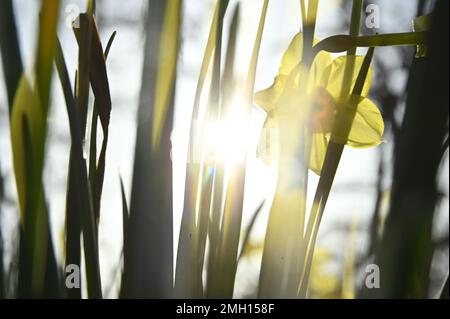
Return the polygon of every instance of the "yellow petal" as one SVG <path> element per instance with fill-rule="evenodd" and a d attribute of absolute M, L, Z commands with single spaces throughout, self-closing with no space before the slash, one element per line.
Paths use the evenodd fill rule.
<path fill-rule="evenodd" d="M 356 112 L 347 140 L 344 136 L 340 136 L 336 131 L 332 138 L 336 143 L 344 143 L 355 148 L 365 148 L 375 146 L 383 142 L 384 124 L 382 116 L 378 108 L 373 102 L 366 98 L 364 98 L 358 103 Z M 350 121 L 352 116 L 352 111 L 348 108 L 343 108 L 341 113 L 343 116 L 343 123 Z"/>
<path fill-rule="evenodd" d="M 283 55 L 280 68 L 279 69 L 279 74 L 288 75 L 294 68 L 302 59 L 303 47 L 303 34 L 299 32 L 292 39 L 290 44 L 287 49 Z"/>
<path fill-rule="evenodd" d="M 303 37 L 302 33 L 297 33 L 291 41 L 286 51 L 284 52 L 278 72 L 278 74 L 275 78 L 274 83 L 270 87 L 255 94 L 255 103 L 267 112 L 270 112 L 276 105 L 287 82 L 288 78 L 292 71 L 302 59 L 303 43 Z"/>
<path fill-rule="evenodd" d="M 268 88 L 260 91 L 255 94 L 254 103 L 267 112 L 269 112 L 275 108 L 288 82 L 289 77 L 292 75 L 292 72 L 302 59 L 303 43 L 303 33 L 297 33 L 293 38 L 290 43 L 282 58 L 281 64 L 279 68 L 278 74 L 275 78 L 273 84 Z M 330 72 L 328 67 L 332 62 L 332 57 L 328 52 L 322 51 L 315 57 L 311 67 L 310 77 L 307 82 L 309 90 L 310 92 L 315 86 L 319 85 L 324 87 L 323 79 L 328 78 L 322 74 L 325 72 Z M 295 75 L 295 85 L 303 85 L 306 81 L 302 74 L 307 74 L 306 70 L 301 70 Z M 318 43 L 320 40 L 316 38 L 314 40 L 314 44 Z"/>
<path fill-rule="evenodd" d="M 311 93 L 317 87 L 326 87 L 327 83 L 326 81 L 329 77 L 329 74 L 331 71 L 330 65 L 332 65 L 333 61 L 331 54 L 322 50 L 315 58 L 311 66 L 308 82 L 308 92 Z"/>
<path fill-rule="evenodd" d="M 305 86 L 303 85 L 306 81 L 308 74 L 307 70 L 300 64 L 299 67 L 294 69 L 288 76 L 282 75 L 277 76 L 273 85 L 267 89 L 257 92 L 254 99 L 255 103 L 268 113 L 274 114 L 275 109 L 279 112 L 282 108 L 286 113 L 290 110 L 299 108 L 299 103 L 303 100 L 299 97 L 303 95 Z"/>
<path fill-rule="evenodd" d="M 312 133 L 310 160 L 309 167 L 312 171 L 318 175 L 320 175 L 323 164 L 325 158 L 328 141 L 326 135 L 321 133 Z"/>
<path fill-rule="evenodd" d="M 282 75 L 278 75 L 275 79 L 273 85 L 268 88 L 264 90 L 256 92 L 254 99 L 255 104 L 259 106 L 268 113 L 274 108 L 278 101 L 280 97 L 286 82 L 287 76 Z"/>
<path fill-rule="evenodd" d="M 280 149 L 279 144 L 279 136 L 277 126 L 275 121 L 269 116 L 267 116 L 261 133 L 257 148 L 257 157 L 263 160 L 263 162 L 269 165 L 275 164 L 277 161 Z"/>
<path fill-rule="evenodd" d="M 281 65 L 279 69 L 279 74 L 288 75 L 297 65 L 302 60 L 303 48 L 303 35 L 300 31 L 292 39 L 290 44 L 284 54 L 282 58 Z M 316 59 L 321 60 L 330 58 L 331 63 L 331 55 L 325 51 L 321 51 L 317 56 Z M 314 38 L 313 45 L 317 44 L 320 40 L 318 38 Z M 330 63 L 326 63 L 327 66 Z"/>
<path fill-rule="evenodd" d="M 286 84 L 289 74 L 302 59 L 303 43 L 303 37 L 302 33 L 297 33 L 291 41 L 286 51 L 284 52 L 278 74 L 275 78 L 274 83 L 270 87 L 255 94 L 255 104 L 259 106 L 267 112 L 270 112 L 276 105 Z"/>
<path fill-rule="evenodd" d="M 332 96 L 337 99 L 341 96 L 350 94 L 353 89 L 364 59 L 364 56 L 342 56 L 335 59 L 327 71 L 324 72 L 324 77 L 321 81 Z M 372 77 L 372 69 L 370 66 L 363 89 L 360 95 L 366 97 L 369 91 Z M 353 70 L 351 72 L 346 70 Z"/>

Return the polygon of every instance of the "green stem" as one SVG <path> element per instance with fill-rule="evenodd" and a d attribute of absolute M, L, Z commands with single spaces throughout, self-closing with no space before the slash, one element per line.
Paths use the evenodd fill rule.
<path fill-rule="evenodd" d="M 309 222 L 307 228 L 305 239 L 308 243 L 306 254 L 306 263 L 302 281 L 299 290 L 299 297 L 306 297 L 309 280 L 309 276 L 312 263 L 314 249 L 319 227 L 328 198 L 344 147 L 344 145 L 330 141 L 327 150 L 321 174 L 315 196 Z M 363 88 L 374 52 L 374 48 L 370 48 L 364 60 L 358 75 L 358 77 L 351 93 L 354 96 L 359 96 Z M 352 123 L 350 123 L 345 133 L 348 137 Z M 356 109 L 355 101 L 351 100 L 352 105 L 352 109 Z M 335 117 L 339 119 L 339 113 Z M 336 130 L 333 128 L 333 132 Z"/>
<path fill-rule="evenodd" d="M 89 0 L 87 6 L 87 10 L 85 11 L 89 14 L 95 15 L 96 9 L 96 1 L 94 0 Z"/>
<path fill-rule="evenodd" d="M 315 244 L 317 239 L 318 231 L 323 212 L 330 192 L 343 150 L 343 145 L 337 145 L 331 142 L 327 149 L 327 153 L 329 160 L 324 163 L 324 166 L 315 195 L 310 215 L 304 240 L 306 247 L 304 253 L 304 260 L 305 262 L 299 292 L 299 297 L 306 297 L 309 281 L 310 272 Z M 352 10 L 349 32 L 350 36 L 358 36 L 359 32 L 362 7 L 364 1 L 360 0 L 354 0 Z M 352 76 L 354 68 L 354 63 L 347 63 L 344 73 L 344 80 Z M 356 83 L 353 92 L 358 93 L 362 90 L 361 82 L 363 85 L 366 75 L 363 71 L 360 76 L 361 80 Z M 347 56 L 356 55 L 356 48 L 352 48 L 347 51 Z M 351 92 L 346 92 L 345 84 L 341 89 L 341 96 Z M 370 57 L 364 60 L 370 62 L 372 49 L 369 53 Z M 365 70 L 363 66 L 360 72 Z M 366 62 L 367 70 L 368 67 Z M 335 156 L 330 156 L 332 154 Z"/>
<path fill-rule="evenodd" d="M 394 33 L 377 35 L 365 36 L 343 35 L 337 35 L 326 38 L 314 46 L 314 55 L 323 50 L 324 51 L 335 53 L 346 51 L 359 47 L 373 47 L 388 46 L 411 45 L 424 45 L 427 41 L 428 31 L 423 31 L 419 32 Z"/>
<path fill-rule="evenodd" d="M 319 0 L 309 0 L 306 21 L 304 24 L 304 32 L 303 55 L 306 66 L 307 65 L 312 62 L 315 55 L 313 49 L 310 49 L 313 47 L 313 43 L 315 31 L 316 21 L 318 8 Z"/>
<path fill-rule="evenodd" d="M 362 13 L 363 0 L 354 0 L 353 3 L 352 12 L 351 17 L 349 34 L 352 36 L 357 36 L 359 35 L 360 23 L 361 11 Z M 356 48 L 352 48 L 346 53 L 349 55 L 355 55 L 356 53 Z"/>
<path fill-rule="evenodd" d="M 9 110 L 9 114 L 12 115 L 12 108 L 14 101 L 15 93 L 19 83 L 23 70 L 23 65 L 21 57 L 21 51 L 19 46 L 18 35 L 16 24 L 14 17 L 14 10 L 12 0 L 4 0 L 0 2 L 0 53 L 3 69 L 8 100 Z"/>
<path fill-rule="evenodd" d="M 304 32 L 306 25 L 306 11 L 305 0 L 300 0 L 301 15 L 302 23 L 302 29 Z"/>

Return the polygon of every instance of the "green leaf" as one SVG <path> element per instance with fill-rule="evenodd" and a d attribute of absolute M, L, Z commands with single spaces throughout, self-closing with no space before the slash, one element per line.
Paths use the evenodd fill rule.
<path fill-rule="evenodd" d="M 178 38 L 173 36 L 179 33 L 180 22 L 180 18 L 178 14 L 181 6 L 181 1 L 177 0 L 169 0 L 166 5 L 167 7 L 165 13 L 160 43 L 159 44 L 159 61 L 155 91 L 155 101 L 153 113 L 152 137 L 151 143 L 153 152 L 158 150 L 166 119 L 168 113 L 176 76 L 176 66 L 178 58 Z"/>
<path fill-rule="evenodd" d="M 303 57 L 307 64 L 309 64 L 309 61 L 312 60 L 310 56 L 311 50 L 309 49 L 313 46 L 317 14 L 318 10 L 319 0 L 308 0 L 308 6 L 306 18 L 306 21 L 303 26 L 304 30 L 303 51 Z"/>
<path fill-rule="evenodd" d="M 94 209 L 97 222 L 99 222 L 100 214 L 100 205 L 104 174 L 106 152 L 106 148 L 108 139 L 108 125 L 105 130 L 102 125 L 104 135 L 102 144 L 101 153 L 98 166 L 97 165 L 97 121 L 99 116 L 98 111 L 97 101 L 95 100 L 93 105 L 91 125 L 90 147 L 89 156 L 89 177 L 93 198 L 95 198 L 95 205 Z M 107 44 L 104 55 L 105 62 L 106 62 L 110 49 L 116 34 L 114 30 Z M 108 109 L 103 108 L 102 117 L 109 126 L 109 118 Z M 107 77 L 102 81 L 108 81 Z M 94 92 L 94 95 L 99 94 L 98 92 Z M 99 53 L 97 52 L 93 52 L 94 55 Z"/>
<path fill-rule="evenodd" d="M 14 17 L 13 2 L 12 0 L 0 1 L 0 47 L 3 69 L 5 77 L 6 88 L 8 97 L 10 116 L 12 109 L 15 93 L 17 88 L 23 71 L 23 67 L 21 58 L 21 54 L 18 41 L 18 37 L 16 25 Z"/>
<path fill-rule="evenodd" d="M 449 299 L 449 274 L 448 271 L 445 279 L 443 283 L 440 291 L 438 297 L 440 299 Z"/>
<path fill-rule="evenodd" d="M 59 13 L 60 0 L 43 0 L 42 4 L 40 20 L 41 20 L 38 38 L 38 44 L 36 64 L 36 88 L 40 98 L 40 107 L 42 107 L 42 112 L 45 118 L 48 112 L 49 103 L 52 72 L 54 48 L 56 44 L 56 32 Z"/>
<path fill-rule="evenodd" d="M 250 236 L 252 232 L 255 225 L 255 223 L 263 207 L 264 207 L 265 201 L 263 201 L 257 208 L 254 212 L 246 229 L 244 237 L 242 243 L 242 247 L 240 253 L 239 252 L 238 262 L 242 259 L 245 253 L 250 240 Z"/>
<path fill-rule="evenodd" d="M 429 13 L 429 14 L 417 17 L 413 20 L 413 32 L 429 31 L 431 27 L 432 21 L 432 17 L 433 17 L 432 13 Z M 417 58 L 426 56 L 427 52 L 427 46 L 425 45 L 417 45 L 416 59 Z"/>
<path fill-rule="evenodd" d="M 36 72 L 36 84 L 34 88 L 23 74 L 17 88 L 11 113 L 11 137 L 13 156 L 13 162 L 21 216 L 21 232 L 19 282 L 19 295 L 25 297 L 41 297 L 48 294 L 51 283 L 47 280 L 51 277 L 58 276 L 52 247 L 47 210 L 44 197 L 44 191 L 42 185 L 42 175 L 46 134 L 52 71 L 53 50 L 56 39 L 56 30 L 59 8 L 59 1 L 47 1 L 42 2 L 38 41 L 37 55 L 35 68 Z"/>
<path fill-rule="evenodd" d="M 108 141 L 110 116 L 111 110 L 111 98 L 107 73 L 106 68 L 106 59 L 115 36 L 115 31 L 111 36 L 104 55 L 96 24 L 94 19 L 93 29 L 95 34 L 92 38 L 91 51 L 91 56 L 92 66 L 90 72 L 90 80 L 95 98 L 92 119 L 90 158 L 89 175 L 93 192 L 94 204 L 94 211 L 97 224 L 100 218 L 100 205 L 104 179 L 106 155 L 106 150 Z M 99 159 L 97 164 L 96 157 L 97 115 L 100 119 L 103 133 L 103 139 Z"/>
<path fill-rule="evenodd" d="M 69 165 L 69 174 L 68 196 L 73 196 L 71 202 L 67 206 L 74 215 L 69 215 L 69 209 L 67 212 L 67 219 L 66 221 L 68 258 L 74 258 L 79 261 L 79 237 L 80 227 L 83 231 L 88 294 L 90 298 L 102 298 L 100 273 L 98 255 L 98 246 L 95 222 L 89 183 L 87 173 L 86 163 L 83 157 L 83 136 L 79 117 L 80 117 L 71 88 L 70 80 L 60 45 L 56 46 L 55 60 L 65 99 L 69 122 L 72 140 L 71 153 Z M 80 27 L 84 29 L 86 20 L 81 18 Z M 79 293 L 71 297 L 80 297 Z M 65 262 L 70 262 L 73 260 L 69 259 Z"/>
<path fill-rule="evenodd" d="M 361 14 L 363 6 L 363 0 L 353 0 L 352 13 L 351 15 L 350 26 L 349 34 L 353 36 L 358 36 L 359 34 L 361 19 Z M 356 53 L 356 48 L 353 48 L 348 51 L 348 55 L 355 55 Z"/>
<path fill-rule="evenodd" d="M 246 162 L 247 154 L 245 150 L 240 156 L 240 162 L 234 167 L 230 177 L 229 183 L 226 187 L 226 195 L 224 203 L 223 216 L 220 228 L 219 242 L 217 248 L 217 267 L 214 271 L 221 276 L 212 291 L 210 296 L 224 298 L 232 298 L 233 294 L 237 265 L 238 253 L 238 249 L 240 240 L 242 216 L 245 182 Z M 248 124 L 252 102 L 257 65 L 259 53 L 269 1 L 265 0 L 263 4 L 250 62 L 244 96 L 244 108 L 243 113 L 244 119 L 244 123 Z"/>
<path fill-rule="evenodd" d="M 218 252 L 220 241 L 219 233 L 220 225 L 220 218 L 222 215 L 223 192 L 225 185 L 225 167 L 221 163 L 207 162 L 203 167 L 202 184 L 207 186 L 201 189 L 201 194 L 202 198 L 206 196 L 213 196 L 211 202 L 205 202 L 201 200 L 202 205 L 198 214 L 201 216 L 208 214 L 208 232 L 210 235 L 210 252 L 208 262 L 208 272 L 206 290 L 206 297 L 209 298 L 218 290 L 217 284 L 220 280 L 220 276 L 218 272 Z M 223 29 L 224 16 L 228 7 L 229 1 L 218 1 L 218 7 L 219 15 L 216 32 L 214 58 L 212 68 L 212 76 L 207 108 L 207 112 L 202 129 L 205 129 L 206 125 L 215 125 L 215 122 L 220 122 L 224 112 L 224 105 L 225 97 L 221 96 L 224 91 L 227 84 L 222 82 L 221 76 Z M 225 65 L 225 70 L 228 69 L 222 77 L 231 76 L 233 71 L 229 69 L 230 65 Z M 230 32 L 229 44 L 232 45 L 232 38 L 237 35 Z M 234 61 L 234 56 L 228 57 L 228 62 Z M 205 181 L 211 177 L 213 183 L 209 184 Z M 207 147 L 203 139 L 203 147 Z M 209 222 L 209 216 L 211 213 L 211 222 Z"/>
<path fill-rule="evenodd" d="M 0 262 L 0 299 L 2 299 L 6 297 L 6 296 L 5 275 L 3 266 L 3 262 Z M 4 195 L 4 185 L 3 176 L 1 170 L 1 164 L 0 167 L 0 218 L 2 218 L 2 212 L 1 205 L 3 201 Z M 4 256 L 3 255 L 3 239 L 1 227 L 0 228 L 0 260 L 3 260 Z"/>
<path fill-rule="evenodd" d="M 344 143 L 335 143 L 337 139 L 332 136 L 328 146 L 318 185 L 316 191 L 306 231 L 304 238 L 307 245 L 305 249 L 304 267 L 302 279 L 298 293 L 300 298 L 305 298 L 308 289 L 309 279 L 315 245 L 317 238 L 319 227 L 325 208 L 344 147 Z M 347 113 L 349 108 L 353 110 L 353 117 L 356 113 L 356 106 L 364 86 L 374 52 L 374 48 L 370 48 L 367 53 L 364 59 L 354 86 L 352 90 L 352 96 L 355 97 L 348 102 L 355 103 L 348 106 Z M 336 116 L 334 126 L 339 127 L 339 131 L 343 137 L 343 141 L 347 141 L 352 125 L 352 121 L 347 121 L 348 127 L 342 127 L 340 120 L 341 115 L 338 109 Z M 338 131 L 334 127 L 332 131 Z"/>
<path fill-rule="evenodd" d="M 138 120 L 130 207 L 129 228 L 128 237 L 125 242 L 125 255 L 124 272 L 121 296 L 128 298 L 138 297 L 157 298 L 171 297 L 173 293 L 173 218 L 171 143 L 170 136 L 173 124 L 174 100 L 176 80 L 176 69 L 180 36 L 181 0 L 149 1 L 148 16 L 146 27 L 147 35 L 145 49 L 140 102 L 138 112 Z"/>
<path fill-rule="evenodd" d="M 81 205 L 79 191 L 79 187 L 76 182 L 77 176 L 83 173 L 82 169 L 77 161 L 75 146 L 78 139 L 80 140 L 80 149 L 81 147 L 81 133 L 79 132 L 80 126 L 77 118 L 75 119 L 76 112 L 74 95 L 72 91 L 70 79 L 60 43 L 58 39 L 55 49 L 55 64 L 57 69 L 65 100 L 67 112 L 69 116 L 69 124 L 71 128 L 71 135 L 72 141 L 69 158 L 66 198 L 65 243 L 65 265 L 72 264 L 81 265 L 81 247 L 80 243 L 81 227 L 81 216 L 80 218 Z M 75 299 L 81 298 L 81 286 L 80 289 L 75 288 L 66 290 L 67 297 Z M 90 197 L 82 200 L 92 201 Z M 74 137 L 77 133 L 78 138 Z M 77 130 L 75 133 L 75 127 Z"/>
<path fill-rule="evenodd" d="M 128 227 L 129 211 L 126 196 L 122 178 L 123 177 L 119 176 L 120 182 L 121 193 L 122 205 L 122 210 L 123 230 L 123 238 L 124 240 L 128 237 L 127 235 Z"/>
<path fill-rule="evenodd" d="M 100 219 L 100 205 L 103 186 L 103 182 L 105 171 L 106 149 L 108 142 L 109 111 L 111 113 L 111 108 L 105 107 L 102 108 L 102 119 L 104 119 L 104 123 L 108 124 L 106 127 L 102 126 L 103 132 L 103 141 L 99 160 L 97 166 L 97 118 L 99 118 L 97 101 L 95 99 L 92 111 L 91 130 L 89 154 L 89 181 L 91 186 L 92 196 L 95 199 L 94 204 L 94 212 L 97 224 Z M 108 58 L 108 55 L 117 32 L 115 30 L 110 37 L 106 46 L 104 55 L 105 63 Z M 92 55 L 99 55 L 98 49 L 100 41 L 99 36 L 93 38 L 93 42 L 97 42 L 92 47 Z M 91 77 L 97 77 L 98 72 L 93 70 Z M 103 92 L 94 91 L 94 95 L 102 94 Z M 99 73 L 105 76 L 107 72 L 100 71 Z M 108 77 L 101 79 L 104 81 L 108 82 Z M 96 46 L 97 51 L 93 50 Z M 103 69 L 102 65 L 100 68 Z"/>
<path fill-rule="evenodd" d="M 188 157 L 186 176 L 185 202 L 180 230 L 175 279 L 175 293 L 177 297 L 202 297 L 203 293 L 202 280 L 201 276 L 203 267 L 204 248 L 206 244 L 202 242 L 203 236 L 208 228 L 212 194 L 214 187 L 214 168 L 201 164 L 204 146 L 201 133 L 204 128 L 205 122 L 213 113 L 215 117 L 220 115 L 220 69 L 223 21 L 228 5 L 228 1 L 218 1 L 216 7 L 198 81 L 197 89 L 192 116 L 190 132 L 191 138 L 189 146 L 189 155 L 194 155 L 194 158 Z M 213 72 L 206 115 L 204 119 L 198 119 L 199 98 L 203 87 L 213 50 L 214 49 Z M 207 220 L 208 224 L 204 224 Z"/>

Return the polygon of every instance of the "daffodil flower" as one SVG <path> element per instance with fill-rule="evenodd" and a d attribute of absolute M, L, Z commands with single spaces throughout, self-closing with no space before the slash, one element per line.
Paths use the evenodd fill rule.
<path fill-rule="evenodd" d="M 295 148 L 299 143 L 299 137 L 308 137 L 310 147 L 308 165 L 316 174 L 320 175 L 326 152 L 327 146 L 330 140 L 356 148 L 365 148 L 375 146 L 381 143 L 384 129 L 383 119 L 377 106 L 366 97 L 370 89 L 371 73 L 370 68 L 360 96 L 355 96 L 350 94 L 354 86 L 363 61 L 363 56 L 341 56 L 333 59 L 330 53 L 322 51 L 315 57 L 309 70 L 302 66 L 303 36 L 299 32 L 293 39 L 283 56 L 278 74 L 270 87 L 255 94 L 255 103 L 263 109 L 267 114 L 263 132 L 268 133 L 261 136 L 258 154 L 266 162 L 270 163 L 281 157 L 295 155 Z M 278 131 L 277 138 L 268 140 L 268 136 L 273 136 L 274 127 Z M 340 116 L 335 124 L 335 119 L 339 109 Z M 346 130 L 351 123 L 350 131 Z"/>

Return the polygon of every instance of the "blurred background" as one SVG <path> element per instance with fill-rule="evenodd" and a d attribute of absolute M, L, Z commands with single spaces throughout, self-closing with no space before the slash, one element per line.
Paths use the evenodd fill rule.
<path fill-rule="evenodd" d="M 345 149 L 320 229 L 311 282 L 311 297 L 347 298 L 343 286 L 350 264 L 354 264 L 356 283 L 361 282 L 373 248 L 375 223 L 384 218 L 390 193 L 394 144 L 404 110 L 408 71 L 416 50 L 410 47 L 376 48 L 374 60 L 374 74 L 370 96 L 382 110 L 386 125 L 385 143 L 376 148 L 360 150 Z M 117 297 L 120 281 L 120 263 L 122 244 L 122 217 L 119 173 L 123 178 L 127 196 L 130 192 L 136 131 L 136 117 L 142 74 L 147 0 L 130 0 L 126 2 L 97 0 L 97 19 L 103 44 L 113 31 L 118 31 L 107 62 L 112 99 L 112 107 L 105 179 L 102 201 L 102 215 L 99 231 L 100 263 L 104 296 L 111 298 Z M 186 156 L 189 126 L 197 78 L 214 8 L 214 0 L 184 0 L 183 6 L 181 45 L 178 69 L 174 128 L 172 134 L 172 153 L 174 176 L 174 246 L 177 242 L 183 204 Z M 238 267 L 235 289 L 235 297 L 254 297 L 257 286 L 264 234 L 274 189 L 276 176 L 274 169 L 256 158 L 256 148 L 265 113 L 255 106 L 252 111 L 243 223 L 243 231 L 256 216 L 249 243 Z M 62 91 L 58 81 L 54 81 L 47 142 L 44 182 L 50 214 L 51 228 L 58 260 L 62 261 L 66 182 L 70 145 L 70 131 Z M 299 2 L 294 0 L 278 0 L 270 2 L 260 53 L 256 82 L 256 90 L 268 87 L 277 73 L 282 54 L 301 26 Z M 0 64 L 0 171 L 4 181 L 4 199 L 1 203 L 0 226 L 5 254 L 4 269 L 13 269 L 18 241 L 17 225 L 18 221 L 17 197 L 13 174 L 6 93 Z M 448 150 L 442 163 L 439 183 L 442 196 L 434 223 L 433 237 L 435 248 L 431 275 L 430 296 L 436 294 L 448 270 L 449 157 Z M 374 0 L 365 2 L 379 5 L 380 23 L 378 29 L 361 28 L 363 34 L 406 32 L 411 31 L 413 18 L 427 12 L 432 1 L 408 0 Z M 238 35 L 236 70 L 244 79 L 258 22 L 262 0 L 241 0 L 241 17 Z M 25 68 L 31 71 L 36 44 L 36 27 L 38 19 L 39 1 L 15 0 L 14 5 Z M 351 1 L 345 0 L 320 1 L 316 35 L 320 38 L 347 32 L 351 9 Z M 77 61 L 77 45 L 72 30 L 65 25 L 77 5 L 83 12 L 86 3 L 80 0 L 64 0 L 58 33 L 72 80 Z M 312 192 L 319 178 L 311 173 Z M 229 13 L 225 18 L 225 25 L 229 25 L 231 18 Z M 255 211 L 262 204 L 261 210 L 255 216 Z M 237 1 L 231 0 L 229 6 L 234 6 Z"/>

